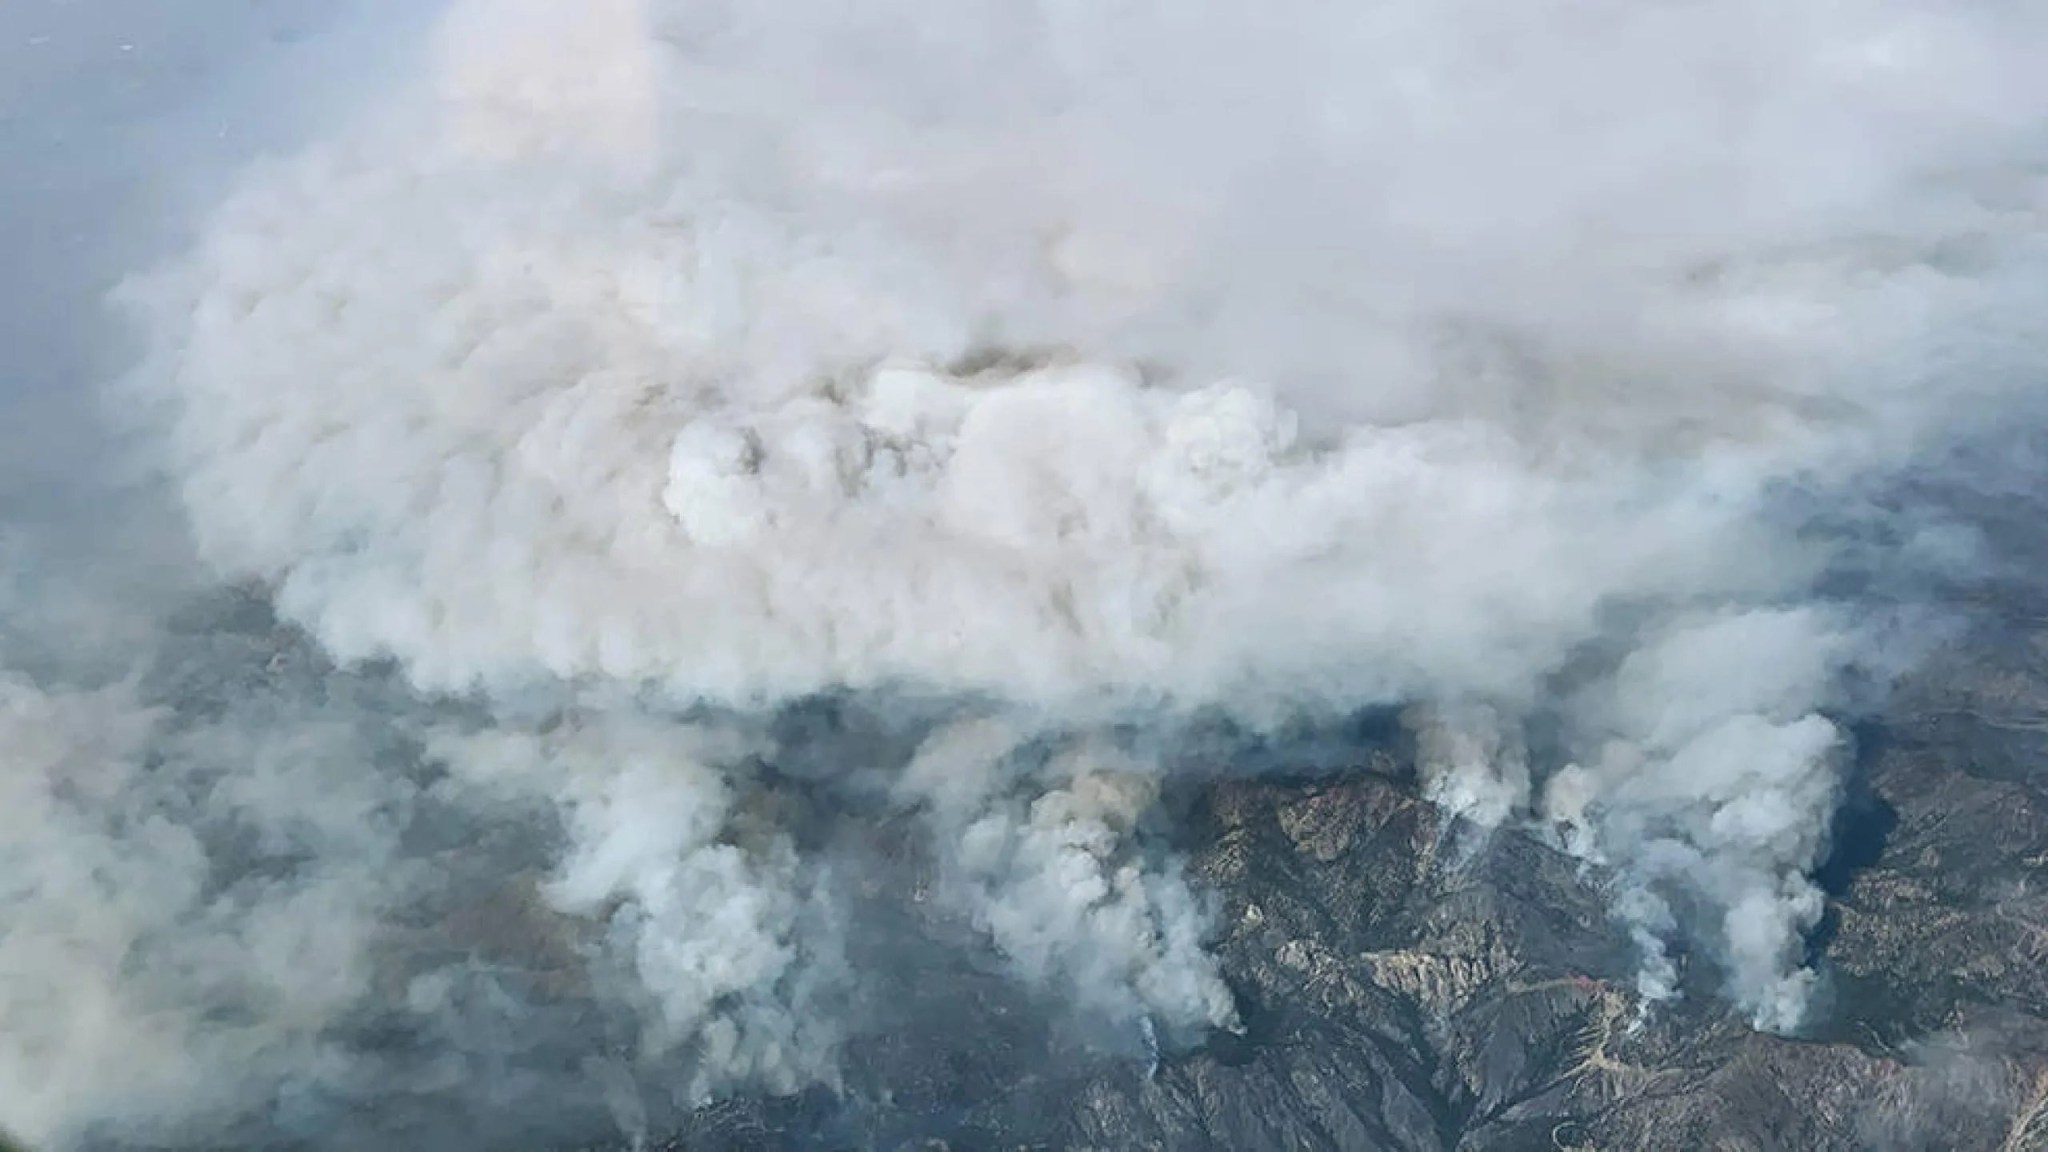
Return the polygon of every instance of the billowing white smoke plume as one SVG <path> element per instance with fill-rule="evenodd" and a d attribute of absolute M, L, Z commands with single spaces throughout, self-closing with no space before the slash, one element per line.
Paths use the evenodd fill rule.
<path fill-rule="evenodd" d="M 1585 762 L 1568 765 L 1549 781 L 1545 814 L 1567 823 L 1585 851 L 1598 855 L 1606 844 L 1619 844 L 1625 872 L 1646 884 L 1675 884 L 1702 897 L 1719 916 L 1731 990 L 1763 1027 L 1791 1028 L 1804 1012 L 1814 974 L 1800 968 L 1805 932 L 1819 920 L 1824 897 L 1801 870 L 1819 862 L 1838 791 L 1837 767 L 1844 736 L 1816 711 L 1849 641 L 1832 622 L 1803 610 L 1758 610 L 1672 621 L 1631 653 L 1583 709 Z M 1669 994 L 1662 951 L 1652 945 L 1641 986 L 1649 995 Z M 1626 897 L 1650 923 L 1670 918 L 1660 898 L 1644 887 Z"/>
<path fill-rule="evenodd" d="M 937 732 L 922 746 L 901 777 L 899 793 L 927 813 L 939 851 L 945 896 L 976 922 L 1025 977 L 1067 991 L 1095 1018 L 1155 1020 L 1182 1029 L 1237 1025 L 1230 993 L 1201 945 L 1208 926 L 1204 905 L 1176 869 L 1147 870 L 1134 851 L 1133 835 L 1156 790 L 1156 769 L 1112 748 L 1085 744 L 1061 751 L 1044 767 L 1028 774 L 1026 794 L 1017 795 L 1017 757 L 1030 734 L 1002 722 L 971 718 Z"/>
<path fill-rule="evenodd" d="M 812 995 L 829 987 L 839 966 L 829 908 L 819 907 L 801 890 L 800 867 L 787 840 L 772 830 L 752 843 L 734 840 L 734 793 L 718 767 L 737 764 L 750 749 L 733 737 L 626 716 L 565 725 L 549 735 L 500 731 L 454 740 L 441 750 L 462 775 L 487 788 L 561 799 L 576 847 L 546 892 L 551 904 L 565 912 L 597 918 L 611 912 L 614 932 L 645 983 L 657 1010 L 643 1043 L 657 1050 L 689 1045 L 699 1050 L 688 1098 L 699 1103 L 736 1082 L 787 1092 L 833 1077 L 837 1019 L 807 1011 Z"/>
<path fill-rule="evenodd" d="M 0 846 L 0 1079 L 9 1124 L 22 1138 L 65 1148 L 85 1135 L 88 1122 L 119 1136 L 172 1137 L 174 1120 L 233 1117 L 282 1079 L 324 1074 L 330 1028 L 372 981 L 378 922 L 412 885 L 398 858 L 399 811 L 413 800 L 408 783 L 371 770 L 374 742 L 367 718 L 341 707 L 275 715 L 262 703 L 198 724 L 172 725 L 169 705 L 144 705 L 131 685 L 84 689 L 40 685 L 16 668 L 0 665 L 0 805 L 7 830 Z"/>
<path fill-rule="evenodd" d="M 571 842 L 542 893 L 553 911 L 604 924 L 650 1003 L 644 1050 L 689 1052 L 693 1093 L 831 1080 L 838 928 L 827 881 L 757 788 L 747 715 L 834 691 L 963 702 L 909 763 L 860 763 L 929 828 L 940 892 L 1034 983 L 1132 1025 L 1232 1026 L 1198 895 L 1141 831 L 1158 769 L 1117 749 L 1110 725 L 1220 712 L 1245 725 L 1382 705 L 1413 706 L 1430 794 L 1483 824 L 1538 820 L 1617 872 L 1652 996 L 1671 991 L 1665 942 L 1682 929 L 1720 957 L 1731 995 L 1762 1027 L 1794 1027 L 1811 988 L 1800 962 L 1845 741 L 1826 713 L 1877 631 L 1817 591 L 1833 555 L 1806 522 L 1972 420 L 1994 418 L 2038 358 L 2024 337 L 2045 254 L 2034 128 L 2048 111 L 2048 13 L 1989 0 L 1272 2 L 740 4 L 703 0 L 455 0 L 414 80 L 378 92 L 331 138 L 250 170 L 183 255 L 129 287 L 147 352 L 120 400 L 159 439 L 203 557 L 227 577 L 257 581 L 340 661 L 391 658 L 418 689 L 505 702 L 573 698 L 572 719 L 442 741 L 454 781 L 552 805 Z M 6 755 L 33 808 L 73 756 L 132 773 L 128 747 Z M 190 895 L 142 896 L 154 872 L 94 897 L 139 905 L 109 923 L 177 926 Z M 77 733 L 66 702 L 18 684 L 7 723 Z M 31 916 L 0 951 L 74 947 Z M 1539 714 L 1560 721 L 1561 748 L 1539 750 L 1524 731 Z M 345 914 L 368 914 L 346 887 L 310 891 Z M 325 995 L 285 970 L 282 1003 Z"/>

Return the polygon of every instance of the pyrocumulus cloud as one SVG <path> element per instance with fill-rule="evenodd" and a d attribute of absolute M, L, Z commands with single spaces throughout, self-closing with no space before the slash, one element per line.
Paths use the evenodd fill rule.
<path fill-rule="evenodd" d="M 1816 980 L 1803 961 L 1848 741 L 1834 716 L 1915 631 L 1831 585 L 1845 554 L 1817 524 L 2023 397 L 2045 255 L 2036 127 L 2048 111 L 2048 15 L 1989 1 L 1446 2 L 729 4 L 710 0 L 454 0 L 410 78 L 377 90 L 326 137 L 248 168 L 184 251 L 123 288 L 144 354 L 115 394 L 163 469 L 212 572 L 257 588 L 343 668 L 388 661 L 416 694 L 421 783 L 356 765 L 325 785 L 359 720 L 252 747 L 232 712 L 177 740 L 170 775 L 142 767 L 163 720 L 119 690 L 0 680 L 9 812 L 39 829 L 5 849 L 45 886 L 8 892 L 0 961 L 39 978 L 161 938 L 190 972 L 139 980 L 115 968 L 0 991 L 0 1080 L 39 1136 L 196 1099 L 208 1061 L 298 1051 L 315 1082 L 324 1030 L 363 1005 L 379 919 L 410 900 L 414 855 L 384 830 L 424 789 L 465 814 L 548 813 L 561 837 L 534 898 L 625 974 L 639 1057 L 684 1060 L 687 1098 L 833 1082 L 852 995 L 836 877 L 774 805 L 772 715 L 829 693 L 933 718 L 901 749 L 847 748 L 841 774 L 924 830 L 938 902 L 973 925 L 1023 982 L 1135 1030 L 1236 1027 L 1200 893 L 1146 829 L 1165 765 L 1126 735 L 1220 715 L 1247 729 L 1392 705 L 1409 709 L 1424 787 L 1446 810 L 1488 827 L 1529 826 L 1612 871 L 1649 1000 L 1675 994 L 1674 938 L 1702 944 L 1759 1028 L 1798 1027 Z M 230 808 L 297 838 L 292 888 L 223 905 L 194 829 Z M 185 1045 L 205 1035 L 186 1079 L 85 1092 L 83 1071 Z M 216 762 L 208 787 L 158 815 L 149 797 Z M 47 1037 L 46 1000 L 106 1023 Z M 224 999 L 263 1004 L 239 1030 L 205 1015 Z M 433 699 L 481 711 L 427 717 Z"/>

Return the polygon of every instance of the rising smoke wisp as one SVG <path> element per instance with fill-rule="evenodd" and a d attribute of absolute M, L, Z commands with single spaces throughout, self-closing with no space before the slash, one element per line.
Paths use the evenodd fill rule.
<path fill-rule="evenodd" d="M 684 1104 L 737 1088 L 830 1084 L 856 986 L 833 869 L 776 817 L 774 714 L 831 693 L 928 718 L 908 740 L 842 751 L 843 786 L 924 829 L 940 902 L 973 925 L 1022 979 L 1097 1015 L 1184 1035 L 1236 1025 L 1195 890 L 1141 828 L 1163 764 L 1118 733 L 1220 715 L 1249 728 L 1388 705 L 1411 708 L 1430 796 L 1481 825 L 1532 825 L 1620 877 L 1616 908 L 1642 941 L 1644 998 L 1674 994 L 1674 934 L 1716 956 L 1730 997 L 1763 1029 L 1798 1027 L 1816 979 L 1802 957 L 1840 779 L 1846 678 L 1894 666 L 1913 629 L 1827 589 L 1842 553 L 1811 526 L 1917 458 L 2024 402 L 2047 201 L 2035 168 L 2048 18 L 1998 3 L 1273 3 L 738 5 L 702 0 L 454 0 L 411 79 L 375 93 L 331 136 L 250 168 L 183 253 L 123 289 L 144 355 L 114 393 L 159 461 L 212 572 L 256 587 L 343 668 L 388 661 L 411 688 L 412 776 L 366 768 L 359 720 L 216 717 L 219 739 L 321 730 L 295 751 L 174 741 L 206 782 L 141 772 L 157 721 L 117 691 L 4 680 L 8 789 L 65 815 L 7 849 L 34 875 L 148 847 L 147 876 L 100 875 L 90 918 L 51 928 L 43 895 L 11 894 L 0 957 L 44 974 L 81 949 L 194 948 L 183 975 L 109 973 L 88 989 L 132 1053 L 202 1037 L 320 1084 L 333 1029 L 387 992 L 366 972 L 426 861 L 398 835 L 426 798 L 484 824 L 499 810 L 546 814 L 560 832 L 538 898 L 615 966 L 635 1059 L 682 1061 Z M 247 1107 L 148 1079 L 117 1107 L 47 1062 L 0 1050 L 0 1083 L 31 1086 L 30 1135 L 60 1140 L 126 1116 Z M 192 839 L 228 810 L 281 837 L 292 880 L 228 904 L 205 888 L 224 851 Z M 417 977 L 404 1002 L 438 1020 L 447 982 Z M 267 967 L 279 947 L 319 950 L 322 976 Z M 38 994 L 7 988 L 0 1019 L 37 1015 Z M 1563 733 L 1553 756 L 1525 738 L 1539 715 Z"/>

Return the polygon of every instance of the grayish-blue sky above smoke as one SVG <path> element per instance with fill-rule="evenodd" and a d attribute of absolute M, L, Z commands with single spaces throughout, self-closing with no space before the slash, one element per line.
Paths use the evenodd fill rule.
<path fill-rule="evenodd" d="M 243 160 L 304 130 L 337 95 L 337 83 L 350 87 L 376 72 L 381 53 L 403 50 L 405 30 L 430 20 L 432 5 L 404 5 L 385 0 L 212 2 L 208 0 L 18 0 L 0 13 L 0 252 L 0 348 L 0 476 L 11 499 L 24 485 L 77 484 L 98 478 L 80 457 L 100 461 L 103 444 L 92 380 L 120 368 L 122 353 L 99 299 L 145 253 L 161 250 L 190 219 L 192 204 Z"/>
<path fill-rule="evenodd" d="M 9 10 L 2 237 L 25 256 L 2 272 L 10 570 L 0 661 L 0 781 L 37 830 L 0 845 L 9 874 L 46 879 L 1 894 L 0 1081 L 31 1135 L 66 1143 L 98 1123 L 134 1136 L 316 1106 L 384 1082 L 384 1057 L 346 1039 L 364 1013 L 401 1020 L 462 1065 L 465 966 L 432 967 L 403 933 L 467 865 L 417 848 L 426 827 L 535 829 L 528 903 L 583 949 L 594 995 L 632 1020 L 624 1075 L 659 1064 L 678 1102 L 832 1082 L 860 992 L 842 867 L 805 847 L 761 771 L 782 756 L 776 713 L 842 691 L 912 736 L 812 755 L 823 794 L 912 819 L 932 860 L 934 894 L 1027 984 L 1133 1033 L 1234 1027 L 1236 1010 L 1203 941 L 1208 904 L 1143 830 L 1163 772 L 1153 735 L 1219 713 L 1246 727 L 1405 707 L 1431 798 L 1482 826 L 1546 834 L 1617 876 L 1615 910 L 1641 942 L 1643 1002 L 1675 995 L 1670 944 L 1698 945 L 1757 1027 L 1796 1029 L 1814 991 L 1804 955 L 1844 752 L 1845 683 L 1883 680 L 1930 632 L 1910 614 L 1827 593 L 1844 545 L 1812 527 L 1983 425 L 2032 418 L 2048 246 L 2046 15 L 2022 5 L 1895 0 L 1273 2 L 732 4 L 703 0 L 458 0 L 446 7 L 180 6 L 31 4 Z M 196 708 L 206 674 L 167 583 L 256 587 L 340 665 L 261 707 Z M 1889 564 L 1969 564 L 1967 535 L 1917 523 Z M 155 477 L 116 504 L 58 499 L 85 474 Z M 106 382 L 122 440 L 92 431 L 88 399 Z M 92 308 L 119 277 L 121 326 Z"/>

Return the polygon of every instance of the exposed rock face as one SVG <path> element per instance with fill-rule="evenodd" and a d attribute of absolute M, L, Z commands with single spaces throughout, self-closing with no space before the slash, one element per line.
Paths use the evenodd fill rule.
<path fill-rule="evenodd" d="M 1191 824 L 1195 873 L 1222 896 L 1219 949 L 1246 1011 L 1247 1032 L 1159 1058 L 1090 1056 L 1029 1029 L 1006 1033 L 1000 983 L 949 1004 L 980 1003 L 980 1020 L 865 1044 L 859 1060 L 869 1071 L 842 1099 L 736 1103 L 689 1116 L 672 1147 L 1514 1149 L 1566 1152 L 1593 1149 L 2048 1149 L 2048 821 L 2041 765 L 2048 750 L 2048 622 L 2009 610 L 1904 687 L 1882 725 L 1866 729 L 1854 800 L 1838 822 L 1836 856 L 1823 875 L 1834 900 L 1816 942 L 1831 994 L 1805 1037 L 1759 1035 L 1720 1005 L 1709 962 L 1688 963 L 1686 998 L 1643 1015 L 1631 990 L 1632 956 L 1597 891 L 1602 879 L 1520 833 L 1481 839 L 1420 801 L 1393 756 L 1377 752 L 1349 772 L 1305 780 L 1232 780 L 1206 786 Z"/>
<path fill-rule="evenodd" d="M 938 902 L 923 900 L 929 868 L 909 829 L 836 810 L 823 823 L 862 842 L 858 947 L 868 1025 L 852 1045 L 841 1091 L 733 1099 L 680 1115 L 643 1102 L 654 1147 L 680 1149 L 1363 1149 L 1570 1152 L 1593 1149 L 2048 1149 L 2048 772 L 2048 603 L 2003 589 L 1977 629 L 1894 694 L 1882 722 L 1860 732 L 1861 760 L 1823 880 L 1832 901 L 1814 945 L 1829 995 L 1804 1037 L 1759 1035 L 1724 1005 L 1711 961 L 1685 956 L 1685 997 L 1645 1013 L 1632 990 L 1636 955 L 1609 916 L 1603 876 L 1519 831 L 1483 836 L 1420 799 L 1403 752 L 1388 741 L 1360 740 L 1347 761 L 1293 777 L 1244 763 L 1168 797 L 1192 877 L 1218 897 L 1215 946 L 1243 1011 L 1245 1033 L 1195 1037 L 1108 1035 L 1024 990 Z M 523 975 L 523 1023 L 575 1054 L 604 1041 L 564 927 L 534 901 L 535 873 L 486 865 L 457 902 L 424 905 L 392 929 L 398 950 L 423 969 L 462 955 Z M 566 1119 L 557 1132 L 446 1116 L 400 1054 L 387 1054 L 399 1091 L 354 1135 L 307 1143 L 256 1131 L 236 1146 L 620 1149 L 601 1101 L 547 1097 Z M 217 693 L 171 692 L 194 714 L 218 708 L 228 694 L 339 691 L 324 661 L 255 603 L 200 619 L 189 651 L 163 673 Z M 447 860 L 531 860 L 511 829 L 450 832 Z M 361 1051 L 384 1052 L 368 1020 Z M 372 675 L 354 690 L 397 693 Z M 830 806 L 793 788 L 786 802 Z"/>

